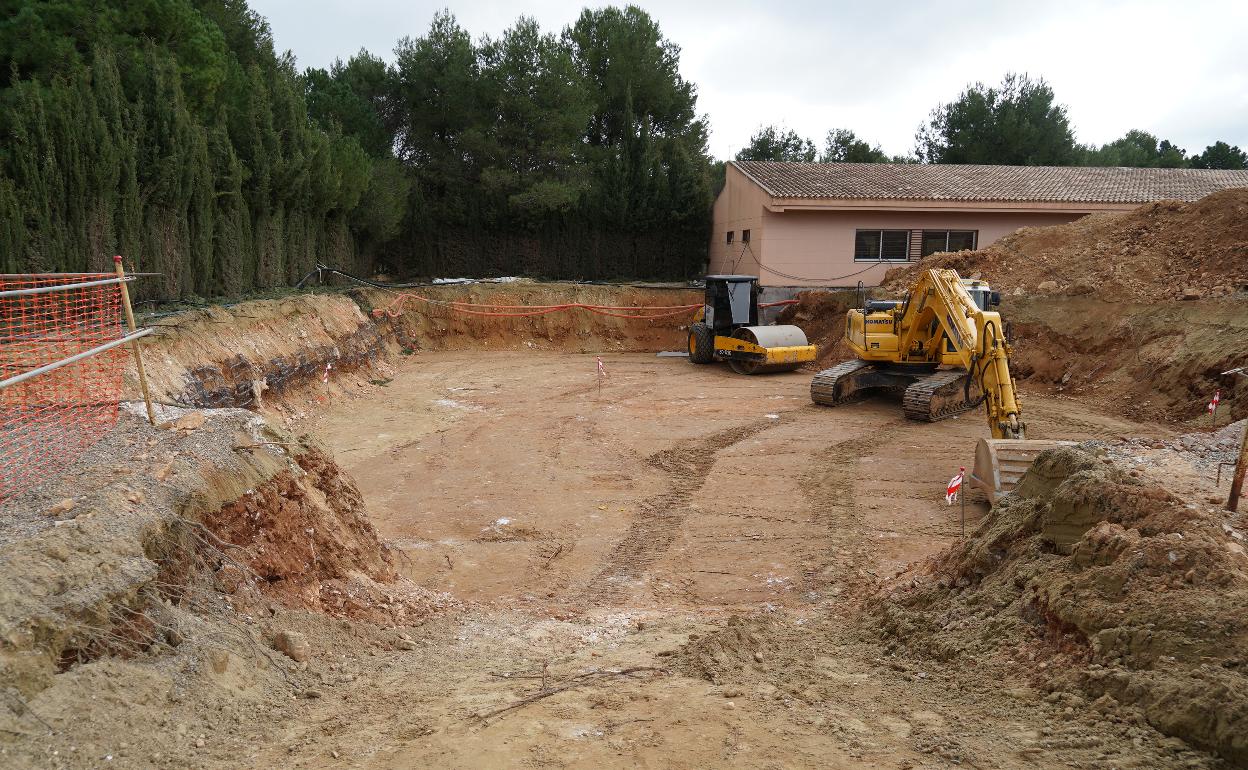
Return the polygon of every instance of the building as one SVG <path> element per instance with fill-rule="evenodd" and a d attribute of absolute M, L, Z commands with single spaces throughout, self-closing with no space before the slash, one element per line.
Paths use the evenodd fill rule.
<path fill-rule="evenodd" d="M 725 186 L 714 205 L 709 272 L 756 274 L 764 287 L 877 285 L 890 267 L 936 252 L 980 248 L 1022 227 L 1062 224 L 1093 212 L 1129 210 L 1141 204 L 1164 199 L 1191 201 L 1229 187 L 1248 187 L 1248 171 L 1178 169 L 897 164 L 803 163 L 736 161 L 727 165 Z"/>

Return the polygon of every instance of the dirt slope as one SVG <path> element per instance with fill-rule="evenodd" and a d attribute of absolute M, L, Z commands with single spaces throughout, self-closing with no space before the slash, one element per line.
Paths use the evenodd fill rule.
<path fill-rule="evenodd" d="M 683 350 L 690 312 L 650 320 L 607 316 L 576 309 L 526 317 L 479 316 L 454 312 L 444 305 L 430 305 L 411 298 L 400 302 L 402 292 L 370 289 L 294 296 L 184 312 L 154 322 L 155 335 L 144 343 L 145 361 L 154 396 L 161 402 L 182 406 L 250 408 L 281 407 L 288 413 L 301 414 L 328 395 L 388 376 L 387 362 L 402 352 L 431 349 L 548 349 L 581 352 Z M 568 284 L 506 283 L 423 287 L 409 291 L 439 302 L 453 301 L 503 305 L 550 305 L 568 303 L 641 307 L 690 305 L 702 301 L 699 291 Z M 136 375 L 131 365 L 126 378 L 129 397 L 139 398 Z"/>
<path fill-rule="evenodd" d="M 1014 375 L 1034 388 L 1070 396 L 1131 419 L 1198 426 L 1208 416 L 1205 407 L 1216 389 L 1222 388 L 1222 422 L 1248 417 L 1248 378 L 1224 377 L 1220 374 L 1248 363 L 1248 190 L 1227 190 L 1190 204 L 1167 202 L 1145 205 L 1130 213 L 1093 215 L 1066 225 L 1023 229 L 982 250 L 933 255 L 915 264 L 889 272 L 880 295 L 902 297 L 922 269 L 954 267 L 963 277 L 983 277 L 1004 295 L 1000 311 L 1011 327 Z M 808 328 L 808 334 L 820 347 L 820 366 L 850 357 L 842 340 L 844 308 L 853 305 L 852 294 L 808 292 L 798 296 L 802 303 L 786 310 L 782 318 Z"/>
<path fill-rule="evenodd" d="M 1248 291 L 1248 189 L 1232 189 L 1215 193 L 1193 203 L 1166 201 L 1144 205 L 1130 212 L 1095 214 L 1065 225 L 1022 229 L 982 250 L 933 255 L 916 264 L 888 272 L 884 283 L 890 290 L 901 291 L 912 282 L 917 270 L 933 267 L 952 267 L 966 277 L 979 272 L 1003 292 L 1029 294 L 1092 295 L 1111 302 L 1181 300 L 1188 291 L 1190 296 L 1217 297 Z"/>
<path fill-rule="evenodd" d="M 1248 563 L 1240 521 L 1204 500 L 1213 491 L 1205 475 L 1168 449 L 1153 453 L 1121 444 L 1047 452 L 1025 477 L 1016 494 L 994 509 L 972 537 L 945 552 L 880 601 L 877 609 L 886 637 L 952 666 L 971 661 L 1029 673 L 1037 686 L 1074 707 L 1137 715 L 1162 732 L 1216 752 L 1235 763 L 1248 762 L 1248 680 L 1243 665 L 1248 656 Z"/>

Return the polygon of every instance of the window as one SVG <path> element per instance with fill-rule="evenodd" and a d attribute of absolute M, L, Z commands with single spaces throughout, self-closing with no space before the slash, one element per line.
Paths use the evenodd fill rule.
<path fill-rule="evenodd" d="M 750 243 L 751 239 L 751 229 L 746 229 L 742 231 L 742 243 Z"/>
<path fill-rule="evenodd" d="M 937 230 L 923 230 L 922 235 L 920 256 L 924 257 L 937 252 L 948 252 L 975 249 L 977 241 L 977 231 Z"/>
<path fill-rule="evenodd" d="M 860 261 L 882 260 L 903 261 L 908 260 L 910 232 L 906 230 L 856 230 L 854 259 Z"/>
<path fill-rule="evenodd" d="M 731 245 L 734 241 L 734 231 L 727 231 L 726 236 L 726 244 Z"/>

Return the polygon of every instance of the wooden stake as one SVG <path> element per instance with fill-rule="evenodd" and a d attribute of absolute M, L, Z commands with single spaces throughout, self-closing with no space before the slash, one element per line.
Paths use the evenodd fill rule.
<path fill-rule="evenodd" d="M 1232 512 L 1237 512 L 1238 503 L 1242 492 L 1246 474 L 1248 474 L 1248 425 L 1245 426 L 1244 436 L 1235 470 L 1232 479 L 1231 488 L 1227 504 L 1227 509 Z"/>
<path fill-rule="evenodd" d="M 137 372 L 146 407 L 147 416 L 151 425 L 157 425 L 144 368 L 140 353 L 139 340 L 135 339 L 131 344 L 136 364 Z M 120 285 L 123 307 L 130 332 L 136 332 L 137 328 L 130 299 L 121 256 L 117 254 L 114 258 L 117 277 L 123 279 Z"/>

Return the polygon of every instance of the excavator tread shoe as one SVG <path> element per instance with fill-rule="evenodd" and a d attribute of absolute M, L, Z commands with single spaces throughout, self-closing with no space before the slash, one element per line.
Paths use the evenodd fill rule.
<path fill-rule="evenodd" d="M 981 391 L 972 381 L 969 373 L 961 369 L 937 370 L 905 388 L 902 402 L 903 412 L 908 419 L 927 422 L 935 422 L 970 410 L 982 403 Z M 968 382 L 970 386 L 968 400 Z"/>
<path fill-rule="evenodd" d="M 817 373 L 811 381 L 811 398 L 814 403 L 827 406 L 835 406 L 859 400 L 869 394 L 861 390 L 853 390 L 842 394 L 843 387 L 837 388 L 848 377 L 872 365 L 870 362 L 859 360 L 849 360 Z"/>

